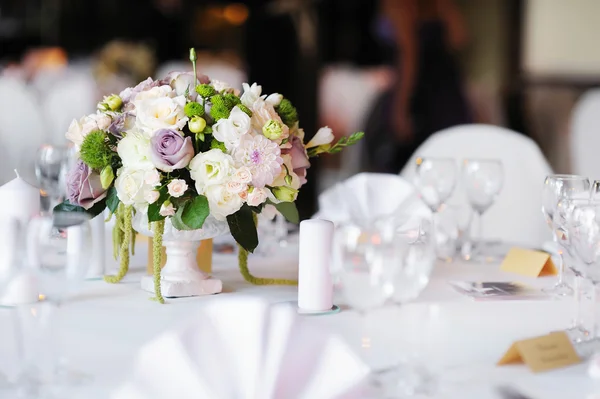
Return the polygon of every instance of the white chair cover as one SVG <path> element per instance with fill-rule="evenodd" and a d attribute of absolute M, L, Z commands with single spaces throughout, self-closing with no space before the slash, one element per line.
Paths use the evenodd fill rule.
<path fill-rule="evenodd" d="M 483 234 L 484 239 L 499 239 L 506 242 L 539 247 L 551 236 L 541 213 L 541 189 L 546 176 L 552 174 L 552 170 L 538 147 L 531 139 L 508 129 L 489 125 L 474 124 L 458 126 L 443 130 L 433 135 L 418 148 L 413 157 L 401 171 L 401 176 L 410 181 L 414 181 L 414 158 L 419 156 L 442 157 L 454 157 L 457 161 L 457 167 L 463 158 L 499 158 L 504 164 L 504 183 L 502 191 L 497 200 L 483 216 L 484 229 Z M 460 203 L 467 200 L 459 178 L 459 183 L 449 203 Z"/>
<path fill-rule="evenodd" d="M 0 157 L 1 161 L 0 176 L 0 185 L 15 178 L 14 169 L 18 169 L 20 176 L 31 184 L 36 185 L 34 162 L 37 148 L 45 142 L 47 136 L 41 110 L 35 97 L 28 86 L 18 80 L 6 77 L 0 77 Z"/>
<path fill-rule="evenodd" d="M 570 138 L 571 144 L 570 144 L 573 173 L 583 175 L 595 179 L 600 179 L 600 159 L 598 155 L 598 148 L 600 148 L 600 89 L 594 89 L 586 92 L 578 101 L 573 111 L 572 116 Z"/>
<path fill-rule="evenodd" d="M 61 145 L 66 143 L 65 135 L 72 120 L 81 118 L 83 116 L 95 112 L 97 103 L 96 92 L 96 84 L 94 80 L 91 76 L 74 73 L 68 75 L 68 78 L 61 79 L 61 82 L 43 96 L 42 101 L 42 106 L 44 117 L 47 122 L 49 133 L 48 141 L 52 144 Z"/>

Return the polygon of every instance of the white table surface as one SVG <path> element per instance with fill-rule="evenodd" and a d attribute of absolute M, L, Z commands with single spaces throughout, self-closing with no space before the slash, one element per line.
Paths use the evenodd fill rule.
<path fill-rule="evenodd" d="M 541 399 L 591 398 L 594 393 L 600 394 L 600 383 L 587 377 L 585 364 L 534 375 L 523 365 L 496 367 L 496 363 L 514 340 L 540 335 L 566 327 L 570 320 L 572 305 L 570 300 L 493 301 L 477 302 L 455 292 L 446 284 L 449 280 L 521 281 L 534 285 L 549 286 L 554 282 L 552 277 L 530 279 L 500 272 L 497 264 L 482 264 L 455 262 L 437 264 L 430 283 L 417 301 L 402 308 L 389 308 L 378 311 L 369 318 L 366 331 L 356 313 L 345 309 L 339 314 L 327 316 L 304 316 L 305 320 L 338 331 L 352 346 L 382 363 L 393 362 L 395 355 L 407 348 L 421 356 L 436 370 L 441 372 L 441 391 L 435 398 L 499 398 L 493 387 L 509 384 L 532 398 Z M 131 271 L 122 283 L 113 285 L 98 281 L 85 281 L 79 292 L 61 310 L 59 329 L 63 351 L 73 365 L 94 376 L 93 384 L 75 390 L 70 397 L 90 399 L 109 398 L 111 393 L 132 371 L 137 349 L 173 325 L 197 314 L 197 310 L 210 301 L 217 301 L 224 296 L 235 295 L 259 296 L 273 302 L 297 300 L 297 288 L 286 286 L 253 286 L 245 282 L 237 269 L 237 258 L 232 255 L 215 255 L 213 259 L 213 274 L 224 281 L 224 293 L 214 296 L 166 300 L 167 304 L 161 305 L 148 299 L 151 295 L 139 289 L 139 278 L 145 272 L 146 244 L 139 241 L 137 254 L 132 261 Z M 287 256 L 251 257 L 250 268 L 259 276 L 294 278 L 298 270 L 293 248 Z M 16 357 L 10 309 L 0 309 L 0 369 L 8 374 L 15 370 Z M 370 338 L 370 349 L 360 349 L 365 336 Z M 336 303 L 344 305 L 338 296 Z"/>

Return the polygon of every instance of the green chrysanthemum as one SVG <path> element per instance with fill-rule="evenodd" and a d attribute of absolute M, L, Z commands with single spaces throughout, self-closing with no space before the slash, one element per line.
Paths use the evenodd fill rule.
<path fill-rule="evenodd" d="M 185 105 L 184 110 L 185 114 L 190 118 L 194 117 L 195 116 L 203 116 L 205 112 L 204 107 L 200 104 L 197 102 L 190 102 Z"/>
<path fill-rule="evenodd" d="M 233 104 L 233 106 L 241 104 L 241 101 L 239 97 L 234 94 L 230 93 L 226 93 L 228 94 L 224 94 L 225 99 L 229 101 Z"/>
<path fill-rule="evenodd" d="M 280 103 L 275 109 L 283 121 L 288 127 L 292 127 L 298 120 L 298 116 L 296 108 L 292 104 L 289 100 L 284 98 Z"/>
<path fill-rule="evenodd" d="M 110 149 L 106 133 L 100 130 L 89 133 L 84 139 L 80 151 L 80 158 L 91 168 L 97 170 L 101 170 L 110 165 L 113 157 L 115 153 Z"/>
<path fill-rule="evenodd" d="M 250 117 L 252 117 L 252 113 L 253 114 L 251 110 L 243 104 L 242 105 L 241 103 L 237 104 L 238 109 L 239 108 Z"/>
<path fill-rule="evenodd" d="M 216 94 L 216 90 L 211 86 L 208 84 L 201 84 L 196 86 L 196 93 L 202 97 L 206 98 L 212 96 Z"/>

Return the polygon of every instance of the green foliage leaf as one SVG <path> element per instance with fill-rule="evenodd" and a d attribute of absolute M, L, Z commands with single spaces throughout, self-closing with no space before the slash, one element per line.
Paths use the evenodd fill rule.
<path fill-rule="evenodd" d="M 298 224 L 300 220 L 298 211 L 295 202 L 281 202 L 275 205 L 276 209 L 291 223 Z"/>
<path fill-rule="evenodd" d="M 178 208 L 174 216 L 172 216 L 170 220 L 173 226 L 174 227 L 178 230 L 182 231 L 189 230 L 194 230 L 190 228 L 182 221 L 182 216 L 185 206 L 185 205 Z"/>
<path fill-rule="evenodd" d="M 118 197 L 116 188 L 113 185 L 108 191 L 106 199 L 106 205 L 111 212 L 114 213 L 116 212 L 118 206 L 120 201 Z"/>
<path fill-rule="evenodd" d="M 159 197 L 157 201 L 152 204 L 149 204 L 148 209 L 148 218 L 149 222 L 153 222 L 158 221 L 165 219 L 165 217 L 160 214 L 160 210 L 163 203 L 167 200 L 169 196 L 167 187 L 162 187 L 159 191 Z"/>
<path fill-rule="evenodd" d="M 192 230 L 201 229 L 204 223 L 210 212 L 207 198 L 203 195 L 198 195 L 200 196 L 195 197 L 184 206 L 181 215 L 181 221 Z"/>
<path fill-rule="evenodd" d="M 106 198 L 97 203 L 89 209 L 87 210 L 80 206 L 73 204 L 66 200 L 59 204 L 54 207 L 53 212 L 76 212 L 87 213 L 90 217 L 94 217 L 102 213 L 106 207 Z"/>
<path fill-rule="evenodd" d="M 245 204 L 239 211 L 227 217 L 227 221 L 232 235 L 236 241 L 240 245 L 249 252 L 252 253 L 258 245 L 258 236 L 252 210 Z"/>

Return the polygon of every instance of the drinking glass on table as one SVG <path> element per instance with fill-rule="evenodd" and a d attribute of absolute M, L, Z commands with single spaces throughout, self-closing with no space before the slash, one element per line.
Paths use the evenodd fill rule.
<path fill-rule="evenodd" d="M 52 338 L 56 330 L 52 324 L 56 313 L 72 291 L 85 278 L 91 254 L 91 233 L 89 223 L 90 218 L 86 213 L 78 212 L 54 212 L 54 214 L 41 215 L 32 219 L 29 224 L 26 235 L 27 245 L 27 263 L 36 275 L 41 292 L 45 297 L 45 302 L 38 310 L 46 315 L 39 315 L 42 322 L 41 330 Z M 89 377 L 80 372 L 69 369 L 65 359 L 59 357 L 54 353 L 49 353 L 47 357 L 48 365 L 41 371 L 37 366 L 37 359 L 27 359 L 24 375 L 25 380 L 63 386 L 78 385 L 88 381 Z M 53 349 L 60 346 L 58 342 L 53 342 L 49 347 Z"/>
<path fill-rule="evenodd" d="M 43 199 L 42 204 L 45 212 L 51 212 L 55 205 L 59 204 L 65 198 L 66 180 L 66 174 L 68 170 L 70 148 L 44 144 L 37 150 L 35 161 L 35 172 L 42 194 Z"/>
<path fill-rule="evenodd" d="M 433 241 L 432 224 L 424 220 L 416 226 L 407 228 L 395 225 L 376 229 L 346 228 L 345 240 L 340 240 L 342 265 L 339 272 L 341 289 L 348 305 L 359 313 L 364 324 L 368 313 L 387 304 L 402 304 L 417 297 L 427 284 L 436 258 Z M 429 391 L 433 383 L 431 375 L 417 366 L 414 360 L 400 359 L 390 367 L 374 367 L 371 361 L 367 360 L 372 366 L 372 385 L 389 397 L 408 396 Z M 367 350 L 371 345 L 370 338 L 366 334 L 361 337 L 361 346 Z M 405 219 L 392 217 L 388 220 L 393 224 Z M 367 351 L 362 352 L 364 358 Z"/>
<path fill-rule="evenodd" d="M 582 176 L 572 175 L 551 175 L 546 177 L 542 192 L 542 211 L 545 217 L 546 221 L 552 232 L 553 239 L 559 251 L 559 274 L 557 283 L 552 287 L 543 291 L 552 295 L 561 296 L 570 295 L 574 292 L 572 288 L 565 280 L 565 269 L 564 248 L 560 242 L 567 242 L 567 236 L 566 221 L 565 217 L 559 217 L 558 211 L 561 201 L 578 198 L 583 199 L 589 199 L 590 195 L 590 183 L 588 178 Z"/>
<path fill-rule="evenodd" d="M 502 162 L 497 159 L 465 159 L 463 162 L 463 179 L 464 187 L 467 197 L 472 208 L 477 217 L 476 239 L 474 241 L 474 258 L 485 259 L 487 254 L 484 248 L 483 227 L 483 215 L 494 203 L 502 188 L 503 184 L 504 175 Z"/>

